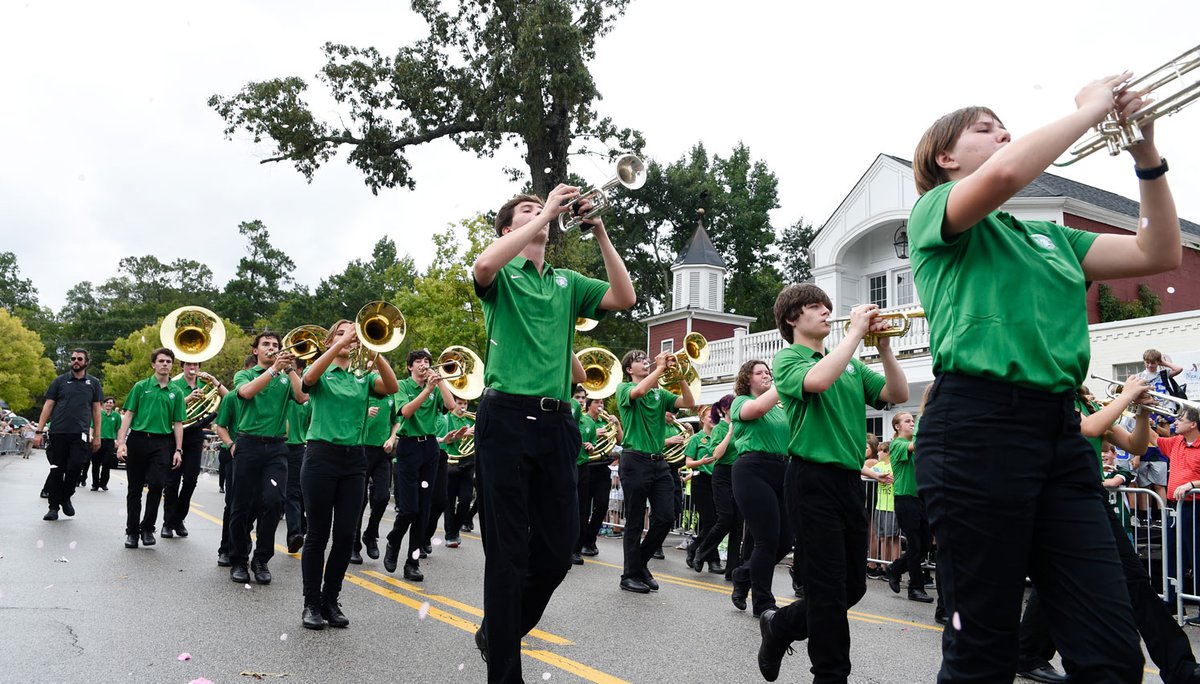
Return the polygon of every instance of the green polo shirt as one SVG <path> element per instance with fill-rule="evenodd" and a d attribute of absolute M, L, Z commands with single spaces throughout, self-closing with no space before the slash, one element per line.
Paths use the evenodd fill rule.
<path fill-rule="evenodd" d="M 572 407 L 572 415 L 576 422 L 578 423 L 581 418 L 583 414 L 582 405 L 572 397 L 571 401 Z"/>
<path fill-rule="evenodd" d="M 156 377 L 152 375 L 136 383 L 127 395 L 123 408 L 134 413 L 129 429 L 152 434 L 172 434 L 174 422 L 183 422 L 185 415 L 184 396 L 179 389 L 169 382 L 164 386 L 160 386 Z"/>
<path fill-rule="evenodd" d="M 595 444 L 597 437 L 597 422 L 588 414 L 583 414 L 578 421 L 579 429 L 582 442 Z M 589 460 L 590 456 L 585 448 L 581 448 L 577 460 L 577 465 L 583 465 Z"/>
<path fill-rule="evenodd" d="M 675 402 L 678 396 L 659 387 L 655 387 L 638 399 L 631 399 L 631 392 L 638 384 L 631 382 L 624 382 L 618 385 L 616 394 L 619 413 L 624 430 L 623 448 L 649 453 L 661 453 L 665 450 L 666 429 L 665 414 L 675 410 Z"/>
<path fill-rule="evenodd" d="M 199 389 L 202 391 L 209 385 L 199 378 L 197 378 L 197 384 L 195 388 L 192 388 L 187 382 L 184 376 L 180 374 L 180 376 L 171 380 L 171 384 L 184 393 L 185 403 L 186 405 L 186 397 L 192 393 L 195 389 Z"/>
<path fill-rule="evenodd" d="M 331 364 L 315 385 L 306 388 L 311 406 L 311 419 L 307 433 L 308 441 L 321 441 L 342 446 L 353 446 L 362 444 L 369 396 L 374 380 L 379 375 L 373 372 L 361 377 L 337 366 Z"/>
<path fill-rule="evenodd" d="M 804 379 L 809 371 L 825 355 L 799 344 L 793 344 L 779 351 L 773 358 L 775 384 L 789 421 L 790 433 L 788 456 L 818 463 L 825 463 L 856 471 L 863 467 L 866 447 L 865 404 L 881 409 L 887 404 L 878 398 L 886 382 L 883 375 L 871 370 L 857 358 L 853 358 L 841 375 L 823 392 L 818 394 L 808 393 L 803 390 Z"/>
<path fill-rule="evenodd" d="M 787 415 L 779 405 L 772 406 L 765 415 L 753 420 L 742 420 L 739 416 L 742 407 L 754 398 L 746 395 L 738 395 L 731 404 L 731 415 L 735 427 L 733 441 L 739 454 L 754 452 L 764 452 L 772 454 L 786 455 L 789 433 Z"/>
<path fill-rule="evenodd" d="M 724 439 L 726 434 L 733 428 L 729 421 L 721 420 L 713 429 L 708 447 L 709 454 L 714 454 L 717 447 Z M 722 457 L 713 463 L 709 464 L 707 472 L 712 473 L 714 465 L 732 465 L 737 459 L 739 454 L 736 443 L 736 436 L 731 438 Z"/>
<path fill-rule="evenodd" d="M 110 413 L 101 410 L 101 439 L 116 439 L 121 422 L 121 414 L 119 410 L 114 410 Z"/>
<path fill-rule="evenodd" d="M 288 403 L 294 403 L 290 379 L 286 373 L 280 373 L 278 377 L 274 378 L 260 392 L 250 399 L 242 399 L 238 417 L 238 427 L 239 433 L 265 438 L 284 437 L 286 433 L 286 409 Z M 234 392 L 244 385 L 257 379 L 268 370 L 260 365 L 237 372 L 234 377 Z"/>
<path fill-rule="evenodd" d="M 382 447 L 391 436 L 392 427 L 395 423 L 398 410 L 395 394 L 384 397 L 377 397 L 372 393 L 368 398 L 368 409 L 375 406 L 379 409 L 374 417 L 367 415 L 366 420 L 366 425 L 363 438 L 363 444 L 367 446 Z"/>
<path fill-rule="evenodd" d="M 894 495 L 899 496 L 917 496 L 917 487 L 915 475 L 915 463 L 912 458 L 913 453 L 908 450 L 910 440 L 900 437 L 894 437 L 889 446 L 889 452 L 894 480 Z"/>
<path fill-rule="evenodd" d="M 1104 470 L 1102 453 L 1103 437 L 1085 437 L 1086 441 L 1092 446 L 1095 452 L 1101 472 Z M 1081 418 L 1089 416 L 1096 412 L 1093 407 L 1087 404 L 1078 394 L 1075 398 L 1075 408 L 1081 414 Z"/>
<path fill-rule="evenodd" d="M 418 437 L 438 434 L 437 424 L 438 412 L 437 407 L 442 398 L 440 389 L 434 388 L 410 418 L 403 418 L 398 434 L 402 436 Z M 399 382 L 399 390 L 395 396 L 397 404 L 397 414 L 406 405 L 417 397 L 422 392 L 422 386 L 410 377 Z"/>
<path fill-rule="evenodd" d="M 235 441 L 238 433 L 238 418 L 243 400 L 239 397 L 234 392 L 230 392 L 223 400 L 220 405 L 217 418 L 215 419 L 214 423 L 226 429 Z"/>
<path fill-rule="evenodd" d="M 933 373 L 952 372 L 993 379 L 1051 392 L 1073 391 L 1085 380 L 1090 360 L 1085 281 L 1081 263 L 1098 234 L 1067 228 L 1048 221 L 1020 221 L 1006 212 L 994 211 L 980 222 L 948 242 L 941 235 L 947 199 L 954 182 L 948 182 L 924 194 L 914 206 L 908 225 L 914 281 L 929 322 Z"/>
<path fill-rule="evenodd" d="M 445 422 L 446 428 L 442 435 L 443 436 L 448 433 L 463 427 L 473 425 L 473 421 L 465 417 L 461 417 L 451 413 L 445 415 Z M 456 457 L 461 455 L 459 447 L 461 440 L 453 442 L 448 442 L 442 445 L 443 450 L 451 457 Z"/>
<path fill-rule="evenodd" d="M 303 404 L 293 401 L 287 403 L 286 413 L 287 425 L 287 438 L 286 443 L 290 445 L 302 445 L 307 443 L 307 433 L 311 418 L 311 401 Z"/>
<path fill-rule="evenodd" d="M 692 435 L 685 448 L 685 456 L 696 462 L 708 456 L 711 452 L 711 435 L 701 431 Z M 706 463 L 695 468 L 696 471 L 711 475 L 713 463 Z"/>
<path fill-rule="evenodd" d="M 485 288 L 476 283 L 475 290 L 482 302 L 488 341 L 485 353 L 485 385 L 498 391 L 519 395 L 554 397 L 564 401 L 569 399 L 572 386 L 570 356 L 573 352 L 576 317 L 602 318 L 605 312 L 597 309 L 610 284 L 584 276 L 566 269 L 556 269 L 546 262 L 540 275 L 535 264 L 518 255 L 500 269 L 491 285 Z"/>

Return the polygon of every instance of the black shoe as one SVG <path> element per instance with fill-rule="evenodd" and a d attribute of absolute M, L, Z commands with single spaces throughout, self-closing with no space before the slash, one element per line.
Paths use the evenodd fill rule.
<path fill-rule="evenodd" d="M 229 567 L 232 565 L 228 553 L 218 553 L 217 566 L 219 567 Z"/>
<path fill-rule="evenodd" d="M 660 547 L 652 554 L 652 558 L 661 560 L 665 559 L 665 556 L 661 547 Z"/>
<path fill-rule="evenodd" d="M 178 537 L 185 538 L 189 536 L 189 532 L 183 524 L 184 523 L 177 523 L 174 528 L 174 532 Z"/>
<path fill-rule="evenodd" d="M 432 545 L 425 545 L 420 548 L 419 559 L 426 559 L 432 552 Z"/>
<path fill-rule="evenodd" d="M 163 538 L 173 538 L 174 534 L 171 528 L 164 526 L 159 534 Z"/>
<path fill-rule="evenodd" d="M 948 623 L 948 619 L 944 613 L 935 612 L 934 620 L 939 624 L 944 626 Z"/>
<path fill-rule="evenodd" d="M 416 564 L 406 563 L 404 566 L 403 575 L 406 580 L 418 582 L 423 581 L 424 577 Z"/>
<path fill-rule="evenodd" d="M 486 636 L 481 625 L 477 630 L 474 635 L 475 644 L 480 653 L 482 659 L 486 664 L 488 657 L 488 646 Z"/>
<path fill-rule="evenodd" d="M 386 546 L 384 557 L 384 566 L 388 573 L 393 573 L 397 570 L 398 554 L 398 549 L 389 542 Z"/>
<path fill-rule="evenodd" d="M 474 525 L 471 523 L 467 523 L 462 526 L 462 531 L 470 532 L 474 532 Z"/>
<path fill-rule="evenodd" d="M 580 552 L 573 552 L 572 555 L 572 565 L 583 565 L 584 561 L 582 557 Z"/>
<path fill-rule="evenodd" d="M 46 499 L 50 498 L 47 490 L 43 489 L 40 493 L 40 498 Z"/>
<path fill-rule="evenodd" d="M 709 561 L 708 564 L 708 572 L 712 574 L 725 574 L 725 568 L 720 562 L 716 561 Z"/>
<path fill-rule="evenodd" d="M 1018 672 L 1018 676 L 1035 681 L 1053 684 L 1056 683 L 1068 682 L 1069 678 L 1065 675 L 1057 671 L 1053 666 L 1047 664 L 1030 670 Z"/>
<path fill-rule="evenodd" d="M 141 533 L 141 544 L 144 546 L 152 546 L 156 544 L 156 540 L 154 534 L 152 530 L 143 530 Z"/>
<path fill-rule="evenodd" d="M 62 500 L 61 506 L 62 512 L 69 517 L 74 516 L 76 512 L 70 499 Z"/>
<path fill-rule="evenodd" d="M 48 511 L 43 517 L 43 520 L 48 521 L 55 521 L 59 519 L 59 513 L 57 508 L 51 507 Z"/>
<path fill-rule="evenodd" d="M 137 535 L 133 534 L 127 534 L 125 537 L 125 543 L 124 541 L 125 548 L 133 549 L 138 547 L 138 539 Z"/>
<path fill-rule="evenodd" d="M 304 628 L 314 630 L 321 630 L 328 624 L 322 615 L 321 607 L 311 604 L 305 604 L 302 614 L 302 620 Z"/>
<path fill-rule="evenodd" d="M 748 595 L 748 587 L 744 584 L 740 582 L 735 582 L 730 597 L 733 604 L 737 609 L 742 611 L 746 610 L 747 604 L 746 599 Z"/>
<path fill-rule="evenodd" d="M 380 556 L 379 548 L 376 539 L 363 538 L 362 542 L 367 552 L 368 557 L 372 559 L 378 559 Z"/>
<path fill-rule="evenodd" d="M 337 628 L 345 628 L 351 623 L 341 610 L 340 604 L 335 600 L 329 600 L 327 599 L 321 608 L 321 615 L 329 626 Z"/>
<path fill-rule="evenodd" d="M 761 640 L 760 648 L 757 655 L 760 672 L 767 681 L 775 681 L 778 677 L 783 655 L 792 653 L 790 642 L 786 642 L 774 634 L 772 628 L 772 622 L 777 612 L 776 610 L 768 609 L 759 617 Z"/>
<path fill-rule="evenodd" d="M 219 487 L 219 493 L 223 494 L 227 492 L 226 491 L 224 487 Z M 322 627 L 315 627 L 315 629 L 319 629 Z"/>
<path fill-rule="evenodd" d="M 694 559 L 690 566 L 695 572 L 700 573 L 704 572 L 705 561 L 698 559 Z"/>
<path fill-rule="evenodd" d="M 364 561 L 359 550 L 353 548 L 350 556 L 349 563 L 357 565 L 362 565 Z"/>
<path fill-rule="evenodd" d="M 580 551 L 581 555 L 590 557 L 597 556 L 599 552 L 597 547 L 593 546 L 586 546 Z"/>
<path fill-rule="evenodd" d="M 288 553 L 294 554 L 301 550 L 304 540 L 304 536 L 299 534 L 288 535 L 287 545 Z"/>
<path fill-rule="evenodd" d="M 636 593 L 647 594 L 652 590 L 643 582 L 634 578 L 628 577 L 622 579 L 620 582 L 620 589 Z"/>
<path fill-rule="evenodd" d="M 915 587 L 910 587 L 908 591 L 908 600 L 926 603 L 931 603 L 935 600 L 925 592 L 923 588 Z"/>
<path fill-rule="evenodd" d="M 255 560 L 251 562 L 250 568 L 253 573 L 256 582 L 261 585 L 269 585 L 272 580 L 272 576 L 267 566 L 266 562 Z"/>
<path fill-rule="evenodd" d="M 94 492 L 99 490 L 99 487 L 97 486 L 92 486 L 89 490 Z"/>
<path fill-rule="evenodd" d="M 901 583 L 901 575 L 897 572 L 893 571 L 893 566 L 889 566 L 886 572 L 886 577 L 888 585 L 892 592 L 898 594 L 900 593 Z"/>
<path fill-rule="evenodd" d="M 250 576 L 247 568 L 245 564 L 238 564 L 238 565 L 231 567 L 230 578 L 232 582 L 243 584 L 248 584 L 250 580 Z"/>
<path fill-rule="evenodd" d="M 650 571 L 647 568 L 642 570 L 641 581 L 652 591 L 658 591 L 660 587 L 659 583 L 654 578 Z"/>
<path fill-rule="evenodd" d="M 100 488 L 101 491 L 108 491 L 108 490 L 107 486 L 102 485 Z"/>

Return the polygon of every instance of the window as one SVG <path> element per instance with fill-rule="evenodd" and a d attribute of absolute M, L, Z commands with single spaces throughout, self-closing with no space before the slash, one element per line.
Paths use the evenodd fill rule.
<path fill-rule="evenodd" d="M 718 275 L 715 273 L 710 273 L 708 287 L 708 309 L 715 311 L 720 311 Z"/>
<path fill-rule="evenodd" d="M 888 277 L 886 273 L 869 276 L 868 281 L 868 303 L 876 304 L 881 308 L 887 308 L 887 285 Z"/>
<path fill-rule="evenodd" d="M 901 307 L 913 304 L 913 287 L 911 269 L 905 269 L 897 272 L 896 273 L 895 306 Z"/>
<path fill-rule="evenodd" d="M 688 294 L 688 307 L 699 307 L 700 303 L 700 274 L 698 271 L 689 273 Z"/>
<path fill-rule="evenodd" d="M 883 416 L 870 416 L 866 418 L 866 429 L 867 433 L 875 435 L 883 441 Z"/>
<path fill-rule="evenodd" d="M 1122 382 L 1131 375 L 1139 374 L 1145 370 L 1145 364 L 1140 361 L 1129 363 L 1114 364 L 1112 374 L 1110 377 Z M 1092 387 L 1093 393 L 1097 396 L 1104 396 L 1104 387 Z"/>
<path fill-rule="evenodd" d="M 683 307 L 683 275 L 680 271 L 675 273 L 674 283 L 673 308 L 675 309 Z"/>
<path fill-rule="evenodd" d="M 660 352 L 674 352 L 674 338 L 668 338 L 661 341 L 660 346 Z"/>

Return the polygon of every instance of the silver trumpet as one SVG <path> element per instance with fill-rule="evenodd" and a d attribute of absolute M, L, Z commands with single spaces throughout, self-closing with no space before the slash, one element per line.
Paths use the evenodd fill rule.
<path fill-rule="evenodd" d="M 1177 408 L 1173 410 L 1165 405 L 1140 404 L 1146 410 L 1170 418 L 1177 418 L 1180 409 L 1185 408 L 1200 410 L 1200 403 L 1182 399 L 1172 395 L 1147 389 L 1146 394 L 1166 404 L 1174 404 Z M 1111 400 L 1123 391 L 1123 384 L 1115 380 L 1097 375 L 1092 373 L 1091 378 L 1108 383 L 1105 393 Z"/>
<path fill-rule="evenodd" d="M 618 157 L 615 175 L 600 187 L 591 189 L 566 205 L 570 210 L 559 215 L 558 227 L 563 232 L 579 228 L 582 234 L 586 234 L 589 229 L 583 223 L 607 211 L 612 207 L 610 192 L 621 186 L 628 190 L 637 190 L 645 184 L 647 176 L 647 169 L 643 159 L 630 153 Z M 577 205 L 585 200 L 591 200 L 593 205 L 588 211 L 580 213 Z"/>

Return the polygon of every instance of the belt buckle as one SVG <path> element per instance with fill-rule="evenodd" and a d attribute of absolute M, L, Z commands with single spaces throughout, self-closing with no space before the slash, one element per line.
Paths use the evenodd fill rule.
<path fill-rule="evenodd" d="M 561 406 L 561 400 L 555 398 L 545 397 L 539 397 L 539 409 L 545 412 L 557 412 Z M 547 408 L 547 402 L 551 402 L 551 408 Z"/>

